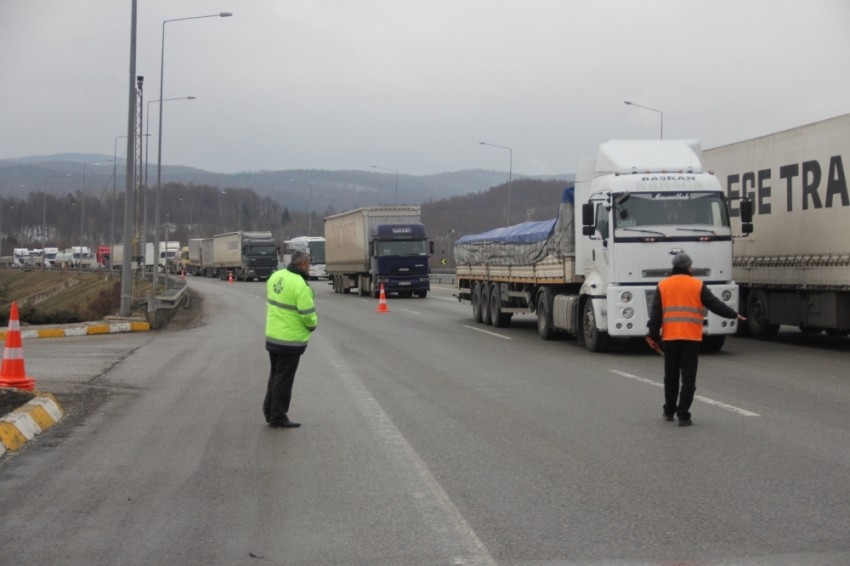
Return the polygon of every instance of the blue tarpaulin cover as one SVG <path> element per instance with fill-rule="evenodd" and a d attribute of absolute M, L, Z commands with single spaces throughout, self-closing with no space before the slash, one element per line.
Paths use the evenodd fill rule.
<path fill-rule="evenodd" d="M 527 222 L 512 226 L 494 229 L 483 233 L 466 235 L 460 238 L 455 245 L 455 259 L 458 264 L 523 265 L 535 263 L 550 255 L 558 257 L 568 256 L 574 254 L 573 235 L 573 211 L 574 191 L 573 187 L 568 187 L 564 190 L 558 217 L 550 220 Z"/>

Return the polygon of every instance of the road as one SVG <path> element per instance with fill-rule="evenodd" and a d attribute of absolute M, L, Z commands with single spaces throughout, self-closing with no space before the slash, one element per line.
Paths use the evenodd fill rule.
<path fill-rule="evenodd" d="M 44 391 L 56 390 L 69 406 L 69 417 L 22 450 L 0 462 L 0 515 L 3 527 L 1 564 L 442 565 L 651 564 L 846 565 L 850 557 L 850 340 L 787 333 L 771 343 L 731 338 L 721 353 L 702 356 L 692 427 L 681 428 L 662 420 L 661 359 L 638 344 L 627 344 L 606 355 L 588 353 L 571 341 L 541 342 L 533 318 L 520 316 L 508 330 L 475 325 L 468 306 L 456 303 L 448 289 L 436 289 L 426 300 L 388 298 L 390 313 L 376 313 L 376 300 L 334 294 L 325 283 L 314 283 L 321 322 L 298 371 L 290 417 L 303 423 L 301 429 L 269 429 L 260 412 L 269 363 L 263 348 L 264 284 L 190 278 L 190 288 L 203 295 L 203 308 L 190 310 L 167 330 L 143 334 L 25 341 L 27 371 Z"/>

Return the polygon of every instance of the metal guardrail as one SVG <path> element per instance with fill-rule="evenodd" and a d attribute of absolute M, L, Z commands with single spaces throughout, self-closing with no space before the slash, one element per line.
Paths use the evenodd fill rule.
<path fill-rule="evenodd" d="M 455 269 L 432 269 L 430 274 L 431 282 L 438 284 L 448 284 L 455 285 Z"/>
<path fill-rule="evenodd" d="M 181 307 L 184 301 L 188 304 L 189 299 L 188 286 L 187 281 L 183 278 L 171 275 L 166 275 L 166 290 L 157 294 L 152 291 L 148 292 L 147 299 L 147 315 L 148 321 L 153 329 L 158 329 L 173 316 L 175 310 Z"/>

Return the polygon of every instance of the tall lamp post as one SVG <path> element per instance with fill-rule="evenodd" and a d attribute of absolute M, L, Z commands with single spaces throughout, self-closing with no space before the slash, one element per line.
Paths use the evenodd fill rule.
<path fill-rule="evenodd" d="M 51 176 L 45 179 L 45 189 L 43 203 L 42 234 L 41 232 L 42 240 L 42 255 L 41 270 L 44 270 L 45 265 L 44 258 L 45 256 L 44 251 L 46 244 L 46 203 L 48 183 L 51 179 L 70 177 L 71 173 L 65 173 L 67 174 Z"/>
<path fill-rule="evenodd" d="M 512 175 L 512 148 L 506 146 L 489 143 L 483 141 L 478 143 L 482 145 L 494 147 L 509 151 L 509 179 L 508 194 L 506 214 L 506 226 L 510 226 L 511 206 Z"/>
<path fill-rule="evenodd" d="M 153 271 L 153 287 L 155 291 L 158 285 L 159 267 L 158 263 L 159 253 L 159 237 L 158 233 L 159 229 L 160 207 L 161 177 L 162 149 L 162 137 L 164 90 L 164 52 L 166 23 L 214 17 L 229 17 L 233 14 L 229 12 L 219 12 L 221 13 L 198 16 L 164 20 L 162 26 L 160 84 L 159 109 L 158 121 L 159 125 L 158 131 L 157 184 L 155 199 L 155 213 L 154 244 L 153 249 L 156 265 Z"/>
<path fill-rule="evenodd" d="M 196 100 L 195 96 L 168 98 L 161 100 L 152 100 L 147 102 L 147 112 L 145 132 L 145 150 L 144 148 L 145 161 L 143 175 L 143 183 L 144 189 L 142 203 L 142 247 L 144 250 L 147 235 L 148 221 L 147 196 L 148 192 L 149 152 L 149 145 L 150 135 L 149 131 L 150 111 L 150 104 L 155 103 L 182 100 Z"/>
<path fill-rule="evenodd" d="M 645 106 L 629 101 L 624 101 L 624 104 L 656 112 L 660 115 L 660 135 L 659 139 L 663 139 L 663 113 L 661 110 Z"/>
<path fill-rule="evenodd" d="M 86 162 L 83 163 L 83 170 L 82 189 L 80 201 L 81 203 L 81 220 L 80 243 L 80 254 L 78 266 L 78 273 L 81 273 L 82 269 L 83 251 L 84 229 L 84 214 L 85 208 L 84 208 L 86 192 L 86 169 L 89 164 L 107 163 L 113 160 L 105 159 L 107 160 L 98 160 Z"/>
<path fill-rule="evenodd" d="M 398 204 L 398 171 L 393 169 L 379 166 L 375 165 L 371 165 L 372 168 L 379 169 L 395 173 L 395 203 Z"/>

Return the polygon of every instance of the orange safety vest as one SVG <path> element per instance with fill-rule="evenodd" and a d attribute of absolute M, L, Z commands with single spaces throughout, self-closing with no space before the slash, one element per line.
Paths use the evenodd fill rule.
<path fill-rule="evenodd" d="M 659 283 L 662 305 L 662 336 L 664 340 L 681 340 L 702 341 L 704 310 L 700 297 L 702 281 L 689 275 L 678 274 L 665 279 Z"/>

